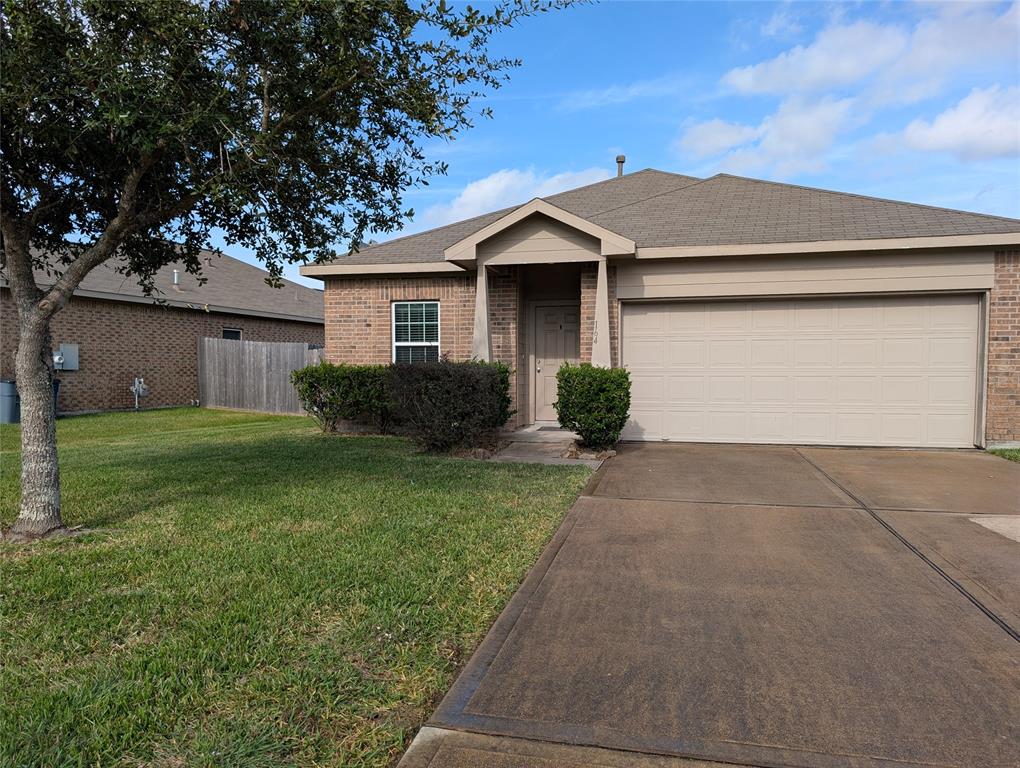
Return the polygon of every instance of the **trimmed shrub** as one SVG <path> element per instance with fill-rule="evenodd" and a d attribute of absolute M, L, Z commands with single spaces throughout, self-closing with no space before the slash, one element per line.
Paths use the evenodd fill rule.
<path fill-rule="evenodd" d="M 352 421 L 372 424 L 382 432 L 387 429 L 393 410 L 390 388 L 390 366 L 380 365 L 336 365 L 326 362 L 292 371 L 291 378 L 303 407 L 319 424 L 323 431 L 336 432 L 341 421 Z"/>
<path fill-rule="evenodd" d="M 454 362 L 445 359 L 438 362 L 399 364 L 392 365 L 392 397 L 413 438 L 429 451 L 447 451 L 454 448 L 476 446 L 505 424 L 512 414 L 510 394 L 510 368 L 502 363 Z"/>
<path fill-rule="evenodd" d="M 627 369 L 594 367 L 590 364 L 573 365 L 566 363 L 557 372 L 558 398 L 554 406 L 561 426 L 578 434 L 584 446 L 599 449 L 609 448 L 617 442 L 629 416 L 630 398 L 630 380 Z"/>

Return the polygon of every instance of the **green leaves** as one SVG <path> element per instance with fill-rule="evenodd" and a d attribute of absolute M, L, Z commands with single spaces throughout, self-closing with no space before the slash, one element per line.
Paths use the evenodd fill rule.
<path fill-rule="evenodd" d="M 54 262 L 73 259 L 71 239 L 90 246 L 106 233 L 125 198 L 125 181 L 145 165 L 136 197 L 127 201 L 128 224 L 115 234 L 130 271 L 143 282 L 170 258 L 199 271 L 198 253 L 215 229 L 229 242 L 253 250 L 276 276 L 289 261 L 331 259 L 337 250 L 357 249 L 367 232 L 392 231 L 406 220 L 402 192 L 447 168 L 425 157 L 421 144 L 431 137 L 452 137 L 469 126 L 474 99 L 501 85 L 516 60 L 488 57 L 486 46 L 492 33 L 559 2 L 507 1 L 486 12 L 441 1 L 419 4 L 386 0 L 207 0 L 162 0 L 140 3 L 102 0 L 8 0 L 0 20 L 0 104 L 5 124 L 0 140 L 3 215 Z M 162 238 L 183 244 L 178 252 L 153 244 Z"/>
<path fill-rule="evenodd" d="M 628 419 L 630 403 L 630 385 L 629 372 L 622 368 L 603 368 L 585 364 L 574 366 L 566 363 L 557 371 L 558 399 L 555 405 L 560 425 L 577 433 L 584 445 L 594 448 L 607 448 L 616 443 Z"/>

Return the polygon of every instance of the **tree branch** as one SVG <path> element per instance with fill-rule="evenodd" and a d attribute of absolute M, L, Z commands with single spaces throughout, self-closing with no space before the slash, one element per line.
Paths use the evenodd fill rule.
<path fill-rule="evenodd" d="M 143 179 L 161 152 L 161 146 L 154 151 L 143 155 L 138 165 L 130 171 L 124 182 L 116 216 L 112 219 L 96 242 L 75 259 L 39 301 L 37 305 L 47 319 L 64 306 L 84 278 L 91 270 L 111 257 L 114 251 L 135 228 L 136 222 L 135 214 L 139 188 Z"/>

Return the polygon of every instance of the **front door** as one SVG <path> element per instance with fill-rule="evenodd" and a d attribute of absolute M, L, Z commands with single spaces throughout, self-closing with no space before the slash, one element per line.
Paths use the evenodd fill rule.
<path fill-rule="evenodd" d="M 555 421 L 557 416 L 553 405 L 557 398 L 557 386 L 556 375 L 563 362 L 579 362 L 579 307 L 575 305 L 536 305 L 533 311 L 533 356 L 534 374 L 532 378 L 536 421 Z"/>

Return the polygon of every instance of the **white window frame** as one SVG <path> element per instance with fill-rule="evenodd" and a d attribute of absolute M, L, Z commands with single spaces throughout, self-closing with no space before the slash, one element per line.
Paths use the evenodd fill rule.
<path fill-rule="evenodd" d="M 441 355 L 441 335 L 442 322 L 441 317 L 442 309 L 440 300 L 424 299 L 408 299 L 391 302 L 391 362 L 396 363 L 396 353 L 398 347 L 435 346 L 437 353 L 437 360 Z M 433 342 L 396 342 L 396 306 L 416 303 L 426 304 L 431 303 L 437 306 L 437 340 Z"/>
<path fill-rule="evenodd" d="M 237 340 L 243 340 L 243 329 L 230 327 L 223 327 L 221 333 L 221 338 L 226 339 L 228 338 L 222 334 L 224 334 L 229 331 L 237 332 L 238 336 Z M 231 338 L 227 340 L 232 340 Z"/>

